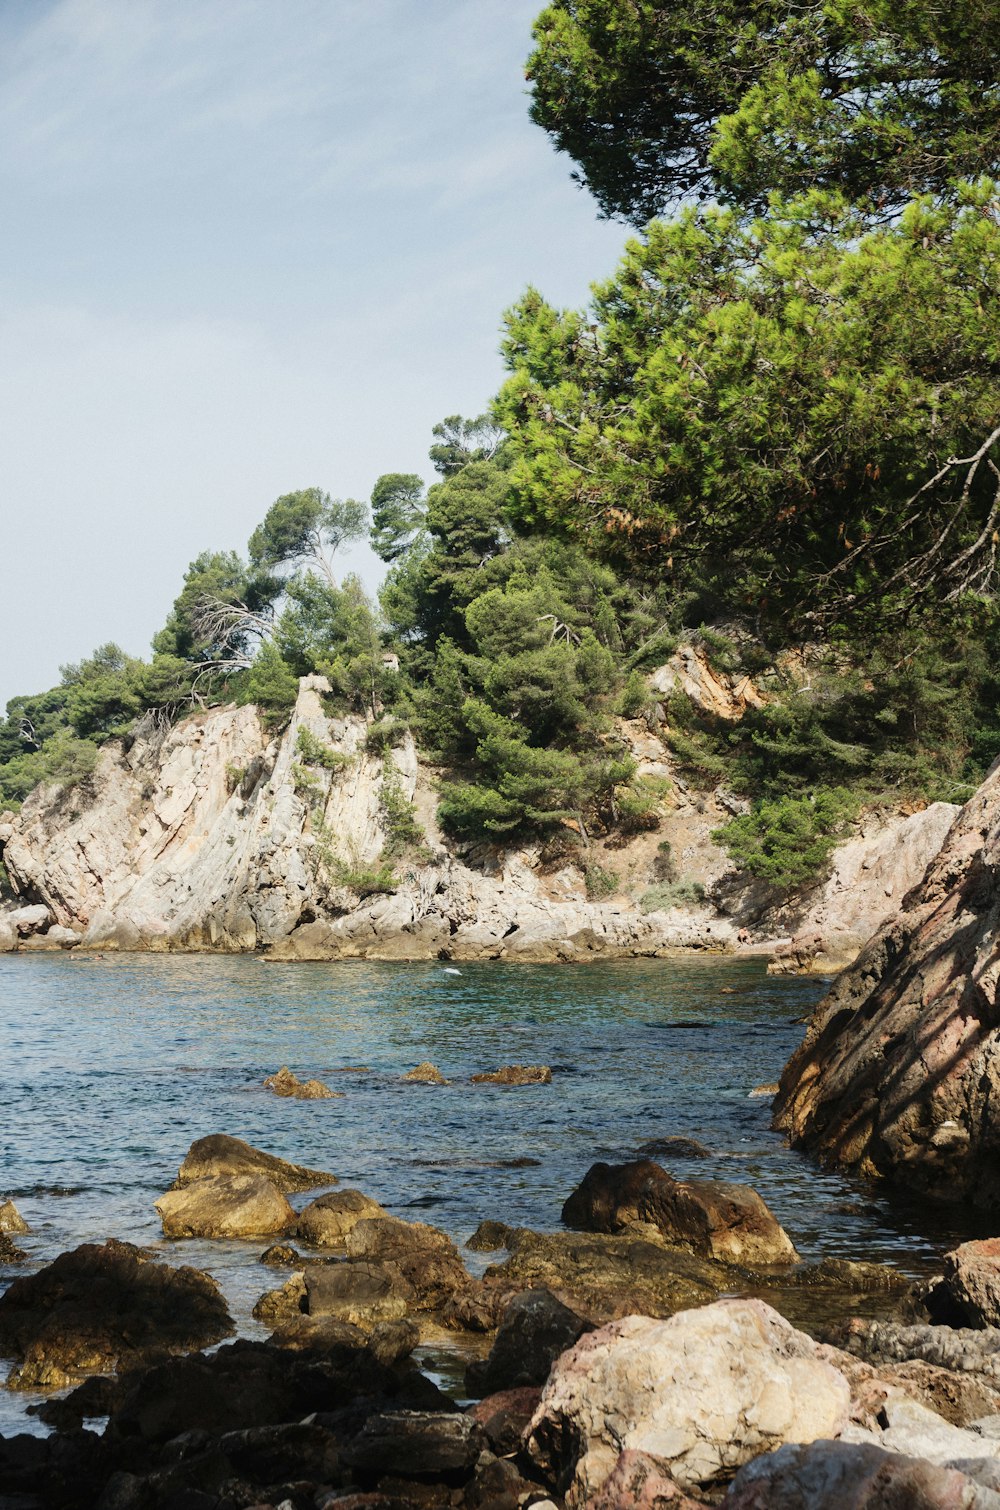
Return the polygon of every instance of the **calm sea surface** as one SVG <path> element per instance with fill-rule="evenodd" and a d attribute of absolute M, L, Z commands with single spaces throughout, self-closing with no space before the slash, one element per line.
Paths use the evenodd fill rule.
<path fill-rule="evenodd" d="M 547 1230 L 558 1227 L 560 1205 L 593 1161 L 630 1159 L 645 1141 L 674 1133 L 696 1138 L 711 1151 L 708 1159 L 667 1161 L 672 1174 L 749 1182 L 763 1195 L 807 1260 L 829 1255 L 890 1262 L 919 1273 L 950 1236 L 929 1213 L 895 1204 L 884 1194 L 818 1169 L 769 1130 L 769 1101 L 747 1095 L 757 1083 L 774 1081 L 804 1031 L 797 1022 L 823 992 L 821 981 L 767 979 L 762 962 L 700 957 L 587 966 L 461 965 L 458 973 L 435 964 L 265 964 L 251 956 L 0 956 L 0 1196 L 11 1194 L 33 1230 L 22 1242 L 36 1265 L 83 1241 L 122 1237 L 216 1274 L 242 1331 L 259 1335 L 249 1309 L 283 1275 L 256 1263 L 264 1243 L 164 1242 L 151 1201 L 168 1187 L 191 1141 L 211 1132 L 228 1132 L 283 1157 L 331 1171 L 404 1218 L 430 1221 L 463 1242 L 484 1217 Z M 345 1092 L 342 1099 L 314 1102 L 279 1100 L 260 1083 L 283 1064 Z M 470 1074 L 514 1062 L 547 1063 L 554 1069 L 552 1085 L 514 1088 L 469 1084 Z M 32 1397 L 0 1389 L 0 1432 L 44 1429 L 23 1418 Z M 453 1081 L 445 1087 L 400 1083 L 400 1075 L 429 1058 Z M 16 1272 L 0 1266 L 0 1290 Z"/>

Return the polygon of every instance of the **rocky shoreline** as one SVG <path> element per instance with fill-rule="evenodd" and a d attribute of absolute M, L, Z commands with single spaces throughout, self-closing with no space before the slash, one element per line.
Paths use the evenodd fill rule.
<path fill-rule="evenodd" d="M 59 1391 L 34 1409 L 53 1434 L 0 1439 L 0 1501 L 6 1510 L 326 1510 L 417 1510 L 426 1506 L 504 1510 L 531 1505 L 580 1510 L 726 1505 L 731 1510 L 841 1510 L 851 1505 L 995 1506 L 1000 1488 L 1000 1244 L 972 1243 L 947 1256 L 941 1276 L 917 1287 L 879 1264 L 800 1264 L 792 1243 L 752 1189 L 711 1181 L 677 1181 L 655 1161 L 594 1165 L 565 1203 L 562 1232 L 545 1234 L 485 1220 L 467 1246 L 496 1258 L 477 1278 L 445 1232 L 389 1215 L 363 1192 L 340 1188 L 330 1172 L 287 1163 L 232 1137 L 213 1135 L 193 1143 L 171 1191 L 156 1201 L 166 1235 L 271 1239 L 261 1263 L 287 1278 L 262 1294 L 254 1313 L 272 1330 L 267 1341 L 229 1340 L 234 1324 L 214 1280 L 194 1269 L 159 1262 L 125 1241 L 87 1244 L 12 1282 L 0 1300 L 0 1353 L 14 1358 L 7 1388 Z M 427 1373 L 427 1351 L 446 1338 L 467 1350 L 465 1386 L 456 1399 Z M 13 1202 L 0 1207 L 5 1233 L 24 1230 Z M 288 1196 L 311 1196 L 295 1210 Z"/>

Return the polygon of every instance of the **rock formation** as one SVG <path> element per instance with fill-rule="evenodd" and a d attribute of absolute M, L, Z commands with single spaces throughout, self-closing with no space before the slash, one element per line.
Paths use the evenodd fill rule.
<path fill-rule="evenodd" d="M 922 882 L 906 896 L 897 915 L 875 935 L 854 965 L 839 978 L 814 1015 L 804 1041 L 784 1071 L 775 1105 L 775 1125 L 789 1134 L 794 1144 L 863 1174 L 888 1176 L 910 1189 L 936 1198 L 993 1206 L 1000 1195 L 1000 1015 L 1000 763 L 960 813 Z"/>

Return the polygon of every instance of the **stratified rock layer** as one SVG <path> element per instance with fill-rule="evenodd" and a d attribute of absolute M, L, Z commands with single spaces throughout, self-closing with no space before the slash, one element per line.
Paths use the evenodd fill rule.
<path fill-rule="evenodd" d="M 775 1106 L 775 1125 L 789 1134 L 793 1143 L 862 1173 L 888 1176 L 917 1192 L 945 1200 L 993 1205 L 1000 1194 L 1000 871 L 1000 763 L 961 812 L 921 884 L 907 895 L 897 916 L 879 931 L 850 970 L 842 975 L 816 1011 L 804 1041 L 785 1069 Z"/>

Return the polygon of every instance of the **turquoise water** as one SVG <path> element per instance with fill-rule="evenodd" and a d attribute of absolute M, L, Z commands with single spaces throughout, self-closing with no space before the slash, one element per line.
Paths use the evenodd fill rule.
<path fill-rule="evenodd" d="M 931 1234 L 931 1218 L 811 1164 L 769 1130 L 769 1101 L 747 1096 L 754 1085 L 774 1080 L 804 1031 L 795 1021 L 819 998 L 822 982 L 767 979 L 762 962 L 703 957 L 579 966 L 462 965 L 457 975 L 436 964 L 266 964 L 251 956 L 0 956 L 0 1195 L 11 1194 L 34 1231 L 21 1243 L 39 1263 L 82 1241 L 121 1237 L 214 1272 L 222 1283 L 242 1331 L 255 1333 L 250 1307 L 280 1276 L 256 1263 L 263 1243 L 164 1243 L 151 1201 L 169 1185 L 191 1141 L 210 1132 L 232 1133 L 276 1154 L 335 1173 L 343 1184 L 359 1186 L 401 1217 L 431 1221 L 462 1242 L 484 1217 L 552 1230 L 564 1199 L 594 1160 L 624 1161 L 649 1139 L 677 1133 L 696 1138 L 711 1151 L 708 1159 L 668 1161 L 672 1174 L 746 1181 L 762 1193 L 807 1260 L 829 1255 L 893 1262 L 916 1272 L 927 1264 L 945 1236 Z M 342 1100 L 298 1102 L 274 1098 L 260 1082 L 283 1064 L 345 1092 Z M 514 1062 L 543 1062 L 553 1067 L 552 1085 L 514 1088 L 469 1084 L 470 1074 Z M 444 1088 L 402 1083 L 399 1075 L 428 1057 L 454 1082 Z M 0 1390 L 0 1433 L 23 1428 L 27 1397 Z M 0 1288 L 15 1274 L 0 1267 Z"/>

